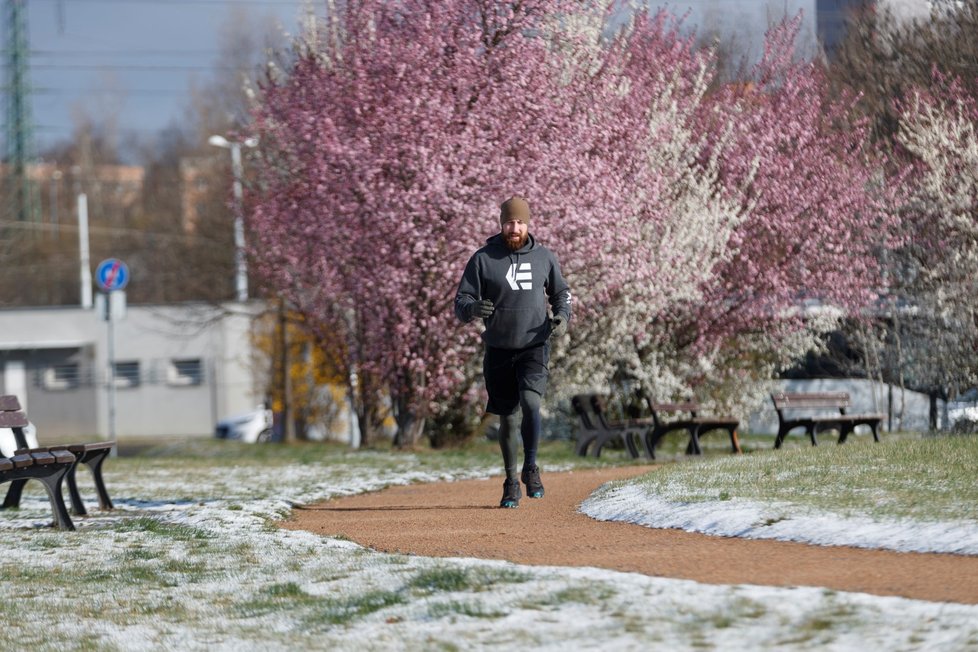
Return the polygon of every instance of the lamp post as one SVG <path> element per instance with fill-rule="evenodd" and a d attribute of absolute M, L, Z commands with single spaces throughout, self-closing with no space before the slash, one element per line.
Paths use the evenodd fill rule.
<path fill-rule="evenodd" d="M 208 140 L 208 144 L 230 150 L 232 167 L 234 206 L 235 280 L 236 300 L 245 301 L 248 297 L 248 291 L 243 212 L 243 192 L 242 185 L 243 171 L 241 155 L 241 146 L 254 147 L 258 144 L 256 138 L 248 138 L 242 141 L 231 141 L 220 135 L 212 135 Z"/>

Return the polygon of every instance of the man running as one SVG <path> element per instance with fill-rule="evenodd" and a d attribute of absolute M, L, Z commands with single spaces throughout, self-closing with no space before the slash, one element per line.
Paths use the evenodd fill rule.
<path fill-rule="evenodd" d="M 536 458 L 541 428 L 540 404 L 547 387 L 550 337 L 564 335 L 569 322 L 571 295 L 555 255 L 529 235 L 530 209 L 525 198 L 514 196 L 502 203 L 499 216 L 501 232 L 493 236 L 468 261 L 459 286 L 454 306 L 456 317 L 466 323 L 478 318 L 486 325 L 482 337 L 486 346 L 483 369 L 488 396 L 487 412 L 500 416 L 499 439 L 506 475 L 500 507 L 516 508 L 521 497 L 520 479 L 525 483 L 528 497 L 543 498 L 544 491 Z M 517 408 L 523 412 L 519 431 L 523 444 L 524 457 L 521 475 L 517 476 L 518 441 L 517 436 Z"/>

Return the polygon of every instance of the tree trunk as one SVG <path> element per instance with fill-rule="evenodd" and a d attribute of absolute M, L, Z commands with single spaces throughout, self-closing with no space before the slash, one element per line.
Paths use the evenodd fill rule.
<path fill-rule="evenodd" d="M 373 389 L 369 378 L 364 382 L 354 367 L 349 374 L 347 380 L 347 386 L 360 435 L 359 447 L 363 448 L 368 446 L 378 439 L 382 431 L 383 421 L 383 415 L 377 395 Z"/>
<path fill-rule="evenodd" d="M 394 445 L 400 449 L 407 449 L 412 448 L 419 442 L 424 431 L 425 418 L 417 416 L 414 411 L 409 408 L 405 399 L 396 396 L 393 401 L 397 430 L 394 440 Z"/>

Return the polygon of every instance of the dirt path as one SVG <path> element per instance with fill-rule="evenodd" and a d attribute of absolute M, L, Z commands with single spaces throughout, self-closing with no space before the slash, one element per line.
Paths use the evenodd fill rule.
<path fill-rule="evenodd" d="M 978 604 L 978 557 L 937 554 L 902 553 L 707 536 L 675 530 L 659 530 L 628 524 L 596 521 L 577 512 L 578 505 L 596 488 L 607 481 L 638 475 L 653 468 L 636 466 L 543 474 L 547 494 L 543 500 L 522 499 L 519 509 L 498 509 L 502 478 L 400 487 L 299 508 L 283 527 L 343 536 L 375 550 L 434 556 L 456 556 L 511 560 L 520 564 L 590 566 L 719 584 L 806 585 L 928 600 Z"/>

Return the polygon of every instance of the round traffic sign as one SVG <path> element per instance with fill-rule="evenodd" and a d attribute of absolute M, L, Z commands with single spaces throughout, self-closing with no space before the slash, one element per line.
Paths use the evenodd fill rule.
<path fill-rule="evenodd" d="M 121 290 L 125 288 L 129 280 L 129 271 L 127 265 L 121 260 L 114 258 L 110 258 L 101 262 L 96 269 L 95 280 L 99 287 L 104 291 Z"/>

